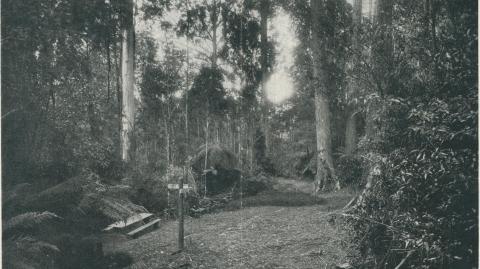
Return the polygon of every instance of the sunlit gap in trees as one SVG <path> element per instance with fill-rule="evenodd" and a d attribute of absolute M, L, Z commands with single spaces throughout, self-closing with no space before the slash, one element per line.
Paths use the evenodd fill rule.
<path fill-rule="evenodd" d="M 272 20 L 271 27 L 271 32 L 276 44 L 276 64 L 271 75 L 266 83 L 266 96 L 268 100 L 275 104 L 279 104 L 285 101 L 293 95 L 295 91 L 294 86 L 293 79 L 290 72 L 294 63 L 294 57 L 295 49 L 298 43 L 293 26 L 293 23 L 289 15 L 284 10 L 278 9 L 275 16 Z"/>
<path fill-rule="evenodd" d="M 266 85 L 266 92 L 268 100 L 275 104 L 279 104 L 285 101 L 293 95 L 294 91 L 292 79 L 289 74 L 283 71 L 275 72 L 269 79 Z"/>

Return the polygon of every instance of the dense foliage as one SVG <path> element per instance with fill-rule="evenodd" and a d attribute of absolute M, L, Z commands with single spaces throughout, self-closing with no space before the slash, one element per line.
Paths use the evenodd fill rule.
<path fill-rule="evenodd" d="M 372 99 L 380 106 L 375 120 L 380 134 L 375 140 L 363 139 L 360 155 L 370 159 L 365 165 L 377 167 L 377 173 L 370 172 L 372 186 L 362 196 L 359 203 L 353 210 L 354 217 L 352 221 L 355 238 L 359 244 L 365 267 L 393 267 L 402 262 L 407 268 L 472 268 L 477 260 L 477 240 L 478 158 L 477 125 L 478 121 L 476 63 L 477 52 L 476 7 L 466 1 L 455 2 L 437 1 L 427 8 L 423 4 L 398 1 L 393 4 L 394 17 L 391 30 L 394 36 L 394 66 L 388 74 L 372 72 L 371 79 L 377 79 L 378 86 L 383 85 L 385 90 Z M 369 40 L 378 40 L 375 35 L 382 31 L 369 32 L 369 28 L 381 28 L 386 26 L 366 21 L 363 35 Z"/>
<path fill-rule="evenodd" d="M 118 93 L 115 92 L 117 59 L 119 50 L 116 45 L 123 9 L 117 2 L 91 1 L 87 4 L 80 4 L 75 1 L 48 1 L 44 2 L 30 1 L 19 3 L 15 1 L 4 1 L 2 11 L 2 127 L 4 131 L 2 136 L 3 186 L 23 182 L 33 182 L 34 178 L 51 177 L 61 180 L 76 174 L 84 169 L 92 169 L 104 174 L 114 160 L 118 114 Z"/>

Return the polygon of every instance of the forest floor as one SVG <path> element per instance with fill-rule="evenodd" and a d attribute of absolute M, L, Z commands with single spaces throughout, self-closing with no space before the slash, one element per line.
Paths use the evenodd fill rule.
<path fill-rule="evenodd" d="M 312 189 L 311 182 L 277 179 L 273 190 L 243 199 L 240 209 L 204 215 L 199 218 L 185 218 L 185 250 L 177 254 L 177 221 L 165 221 L 158 230 L 135 239 L 128 239 L 122 236 L 112 236 L 105 244 L 106 252 L 120 251 L 125 252 L 133 257 L 135 263 L 128 268 L 295 268 L 334 268 L 335 264 L 344 263 L 348 258 L 347 232 L 342 228 L 336 215 L 353 195 L 347 191 L 320 194 L 320 198 L 315 198 L 308 193 Z"/>

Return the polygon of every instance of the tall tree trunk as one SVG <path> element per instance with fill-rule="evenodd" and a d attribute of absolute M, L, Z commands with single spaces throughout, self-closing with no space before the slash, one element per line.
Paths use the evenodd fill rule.
<path fill-rule="evenodd" d="M 133 0 L 127 0 L 128 8 L 124 29 L 122 29 L 122 51 L 121 58 L 122 80 L 122 130 L 121 134 L 122 146 L 122 160 L 126 162 L 130 160 L 129 156 L 131 144 L 131 134 L 133 129 L 135 108 L 134 105 L 134 38 L 135 40 L 134 32 L 133 9 Z"/>
<path fill-rule="evenodd" d="M 379 36 L 377 37 L 379 42 L 373 47 L 373 68 L 375 69 L 375 73 L 380 86 L 380 96 L 384 96 L 392 93 L 393 73 L 393 43 L 392 28 L 393 5 L 392 0 L 377 0 L 376 5 L 376 16 L 374 20 L 377 24 Z"/>
<path fill-rule="evenodd" d="M 233 153 L 236 154 L 235 137 L 235 130 L 233 129 L 234 121 L 228 121 L 227 125 L 228 124 L 230 147 Z"/>
<path fill-rule="evenodd" d="M 111 102 L 110 101 L 110 93 L 111 83 L 110 79 L 111 73 L 111 63 L 110 46 L 111 44 L 110 39 L 107 39 L 106 41 L 106 45 L 107 63 L 107 103 Z"/>
<path fill-rule="evenodd" d="M 243 163 L 244 157 L 243 159 L 242 141 L 242 130 L 246 130 L 243 127 L 243 121 L 241 117 L 238 125 L 236 129 L 236 132 L 238 136 L 237 139 L 237 151 L 239 162 L 241 166 L 242 170 L 244 168 L 243 165 L 244 161 Z"/>
<path fill-rule="evenodd" d="M 382 107 L 384 104 L 385 95 L 392 93 L 391 85 L 392 77 L 392 71 L 393 65 L 392 61 L 393 55 L 393 41 L 391 29 L 392 24 L 393 8 L 392 0 L 377 0 L 375 3 L 374 15 L 373 20 L 377 24 L 379 35 L 378 39 L 380 40 L 372 49 L 373 65 L 375 80 L 379 81 L 380 86 L 377 93 L 381 97 L 377 100 L 373 100 L 367 109 L 366 136 L 372 140 L 379 140 L 380 130 L 379 122 L 374 122 L 374 118 L 380 119 L 380 122 L 384 115 L 382 115 Z"/>
<path fill-rule="evenodd" d="M 189 72 L 190 72 L 189 51 L 188 40 L 187 38 L 186 55 L 186 75 L 185 96 L 185 119 L 184 117 L 185 125 L 185 151 L 186 161 L 185 165 L 187 166 L 187 169 L 189 169 L 190 153 L 189 122 L 189 118 L 188 120 L 189 115 L 188 110 L 189 94 L 188 89 L 189 91 L 190 81 Z"/>
<path fill-rule="evenodd" d="M 385 99 L 387 94 L 392 94 L 391 84 L 392 74 L 393 42 L 391 31 L 393 11 L 393 7 L 392 0 L 378 0 L 376 3 L 375 16 L 373 19 L 378 26 L 381 40 L 376 46 L 372 48 L 373 66 L 375 73 L 380 81 L 381 88 L 378 93 L 380 97 L 370 103 L 367 110 L 366 127 L 366 135 L 370 142 L 372 155 L 372 161 L 367 176 L 365 189 L 356 203 L 362 203 L 365 195 L 373 185 L 375 178 L 381 175 L 382 169 L 381 156 L 385 154 L 384 139 L 385 126 L 381 126 L 385 122 L 386 114 L 386 104 Z"/>
<path fill-rule="evenodd" d="M 267 76 L 268 68 L 268 27 L 269 4 L 270 6 L 269 0 L 261 0 L 260 5 L 260 21 L 261 49 L 261 65 L 262 79 L 262 83 L 266 83 L 265 82 Z"/>
<path fill-rule="evenodd" d="M 357 126 L 356 117 L 356 109 L 354 104 L 351 104 L 347 109 L 346 121 L 345 138 L 345 155 L 351 155 L 355 152 L 357 144 L 357 134 L 356 130 Z M 352 64 L 357 64 L 360 60 L 361 47 L 360 46 L 360 31 L 362 19 L 362 0 L 355 0 L 353 8 L 353 16 L 354 30 L 353 45 L 355 53 L 353 59 L 354 63 Z M 360 91 L 360 85 L 357 80 L 350 80 L 350 86 L 353 92 L 355 93 Z"/>
<path fill-rule="evenodd" d="M 212 68 L 216 68 L 217 66 L 218 51 L 217 44 L 217 26 L 214 26 L 213 28 L 212 45 L 213 49 L 212 56 Z M 216 22 L 215 23 L 216 25 Z"/>
<path fill-rule="evenodd" d="M 170 155 L 171 157 L 170 148 L 170 134 L 168 125 L 166 116 L 165 118 L 164 116 L 164 124 L 166 144 L 165 143 L 166 157 L 167 165 L 168 167 L 171 163 L 171 160 Z"/>
<path fill-rule="evenodd" d="M 196 120 L 197 133 L 197 137 L 200 137 L 201 132 L 200 129 L 200 125 L 198 117 Z"/>
<path fill-rule="evenodd" d="M 100 136 L 100 127 L 99 129 L 97 118 L 96 118 L 94 105 L 93 103 L 89 103 L 87 109 L 90 127 L 91 136 L 96 139 L 98 139 Z"/>
<path fill-rule="evenodd" d="M 218 118 L 216 122 L 215 122 L 216 138 L 216 144 L 219 145 L 220 145 L 220 125 L 218 121 Z"/>
<path fill-rule="evenodd" d="M 207 175 L 206 171 L 208 168 L 208 159 L 209 133 L 209 118 L 208 113 L 206 118 L 205 133 L 205 149 L 204 168 L 204 189 L 204 193 L 205 197 L 207 193 Z"/>
<path fill-rule="evenodd" d="M 116 78 L 116 90 L 117 104 L 119 120 L 118 129 L 121 134 L 122 126 L 122 120 L 121 122 L 122 114 L 122 104 L 121 83 L 121 70 L 119 58 L 121 57 L 121 55 L 118 51 L 119 43 L 115 43 L 113 47 L 114 49 L 114 62 Z"/>
<path fill-rule="evenodd" d="M 393 9 L 392 0 L 375 0 L 373 8 L 373 20 L 378 28 L 377 32 L 379 33 L 378 39 L 379 41 L 372 49 L 372 58 L 374 73 L 374 80 L 378 81 L 379 88 L 377 94 L 381 97 L 377 100 L 372 100 L 368 106 L 366 118 L 366 136 L 372 141 L 378 141 L 380 138 L 380 129 L 379 122 L 374 122 L 375 117 L 381 121 L 383 117 L 381 114 L 385 95 L 391 93 L 390 84 L 391 86 L 392 64 L 393 42 L 391 32 Z"/>
<path fill-rule="evenodd" d="M 313 58 L 313 72 L 314 78 L 318 84 L 315 87 L 314 97 L 315 103 L 316 139 L 317 145 L 317 171 L 315 181 L 315 187 L 316 191 L 323 189 L 327 186 L 328 180 L 336 178 L 333 163 L 331 144 L 331 114 L 329 104 L 328 89 L 329 81 L 328 66 L 331 62 L 330 58 L 327 54 L 328 46 L 331 45 L 333 37 L 333 31 L 328 31 L 325 25 L 326 21 L 333 16 L 327 12 L 326 0 L 311 0 L 312 18 L 312 27 L 311 48 L 314 53 Z M 337 180 L 335 186 L 338 190 L 340 186 Z"/>
<path fill-rule="evenodd" d="M 260 17 L 261 51 L 261 71 L 262 75 L 261 84 L 262 91 L 261 124 L 262 129 L 261 130 L 265 138 L 264 140 L 265 146 L 263 147 L 265 152 L 260 154 L 266 158 L 270 143 L 270 123 L 268 119 L 269 110 L 270 110 L 269 102 L 267 101 L 266 84 L 268 78 L 269 72 L 268 39 L 268 20 L 270 7 L 271 3 L 270 0 L 261 0 L 260 5 Z M 264 162 L 264 160 L 256 160 L 259 161 Z"/>
<path fill-rule="evenodd" d="M 347 155 L 351 155 L 356 151 L 357 141 L 357 135 L 356 128 L 357 130 L 356 114 L 354 109 L 349 109 L 347 112 L 346 130 L 345 133 L 345 154 Z"/>
<path fill-rule="evenodd" d="M 317 152 L 317 171 L 316 178 L 317 190 L 324 189 L 327 185 L 329 179 L 333 179 L 335 176 L 331 147 L 331 125 L 330 121 L 331 115 L 329 106 L 328 97 L 322 91 L 322 89 L 316 88 L 315 91 L 315 110 L 316 130 Z M 337 188 L 339 187 L 337 183 Z"/>
<path fill-rule="evenodd" d="M 362 20 L 363 2 L 363 0 L 354 0 L 353 11 L 353 22 L 355 25 L 356 30 L 357 30 Z M 356 31 L 355 35 L 358 37 L 358 31 Z"/>
<path fill-rule="evenodd" d="M 369 0 L 369 17 L 371 18 L 375 16 L 376 10 L 377 0 Z"/>
<path fill-rule="evenodd" d="M 213 0 L 211 14 L 212 32 L 212 36 L 211 34 L 212 40 L 212 46 L 211 67 L 216 69 L 217 65 L 218 52 L 217 35 L 217 30 L 219 25 L 218 22 L 218 12 L 217 1 Z"/>
<path fill-rule="evenodd" d="M 436 24 L 437 18 L 436 20 L 437 15 L 438 5 L 438 1 L 434 0 L 430 0 L 431 9 L 430 7 L 431 13 L 431 32 L 433 43 L 433 52 L 432 54 L 434 58 L 437 52 L 437 46 L 436 27 L 437 22 Z"/>

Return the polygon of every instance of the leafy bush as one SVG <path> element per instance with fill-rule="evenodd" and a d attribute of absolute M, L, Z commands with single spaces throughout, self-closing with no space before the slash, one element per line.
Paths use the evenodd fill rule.
<path fill-rule="evenodd" d="M 137 178 L 130 184 L 135 187 L 131 197 L 133 202 L 143 206 L 150 211 L 160 213 L 171 206 L 168 203 L 168 193 L 167 184 L 178 184 L 181 177 L 185 177 L 184 170 L 182 167 L 172 166 L 172 165 L 167 168 L 166 174 L 155 173 L 147 175 L 139 173 L 132 177 Z M 194 193 L 196 189 L 196 185 L 194 180 L 192 170 L 188 171 L 187 180 L 184 179 L 184 183 L 194 188 Z"/>
<path fill-rule="evenodd" d="M 3 250 L 2 266 L 4 268 L 18 269 L 31 268 L 55 268 L 55 259 L 60 251 L 55 245 L 41 241 L 29 236 L 22 236 L 17 238 L 4 240 L 2 246 Z"/>
<path fill-rule="evenodd" d="M 337 161 L 337 165 L 336 169 L 338 177 L 342 186 L 348 185 L 353 186 L 360 186 L 362 182 L 363 171 L 364 172 L 362 160 L 356 156 L 341 156 Z"/>
<path fill-rule="evenodd" d="M 117 252 L 104 254 L 103 249 L 103 245 L 100 239 L 94 236 L 80 237 L 67 234 L 62 234 L 55 240 L 60 252 L 57 263 L 59 268 L 80 269 L 92 268 L 105 269 L 114 269 L 128 267 L 133 261 L 132 257 L 126 253 L 122 252 Z"/>
<path fill-rule="evenodd" d="M 50 226 L 56 227 L 55 222 L 61 218 L 50 212 L 28 212 L 3 221 L 3 240 L 2 244 L 3 250 L 3 267 L 16 269 L 19 268 L 57 268 L 57 260 L 60 254 L 59 248 L 54 244 L 48 240 L 41 238 L 40 234 L 46 230 Z"/>
<path fill-rule="evenodd" d="M 144 206 L 148 211 L 157 213 L 161 212 L 168 207 L 167 194 L 167 187 L 165 183 L 155 180 L 150 179 L 142 182 L 142 184 L 137 186 L 136 187 L 131 197 L 132 201 L 137 204 Z"/>
<path fill-rule="evenodd" d="M 405 268 L 473 268 L 476 262 L 477 245 L 476 241 L 477 189 L 477 127 L 476 96 L 456 96 L 447 101 L 436 98 L 430 100 L 406 103 L 410 110 L 398 122 L 405 121 L 408 127 L 402 130 L 388 125 L 386 138 L 395 134 L 404 140 L 398 148 L 387 153 L 381 164 L 381 174 L 377 175 L 372 186 L 364 196 L 359 205 L 354 209 L 353 234 L 360 244 L 359 249 L 365 259 L 372 258 L 369 267 L 382 266 L 393 267 L 408 256 L 404 263 Z M 400 143 L 398 138 L 389 143 Z"/>
<path fill-rule="evenodd" d="M 51 223 L 52 221 L 61 219 L 60 217 L 53 213 L 47 211 L 43 212 L 29 212 L 21 214 L 9 219 L 4 223 L 3 228 L 3 237 L 8 238 L 16 235 L 36 233 L 38 232 L 38 228 L 43 225 Z"/>
<path fill-rule="evenodd" d="M 133 263 L 133 259 L 128 253 L 122 252 L 113 252 L 115 253 L 110 253 L 104 256 L 103 263 L 102 262 L 103 267 L 101 268 L 110 269 L 125 268 Z"/>

